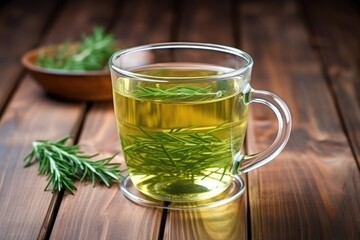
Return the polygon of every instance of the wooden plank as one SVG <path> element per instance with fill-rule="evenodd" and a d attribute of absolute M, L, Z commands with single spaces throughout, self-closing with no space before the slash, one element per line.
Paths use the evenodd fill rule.
<path fill-rule="evenodd" d="M 1 238 L 8 239 L 35 239 L 44 228 L 43 222 L 45 218 L 52 215 L 46 207 L 53 204 L 57 196 L 43 191 L 46 185 L 45 177 L 37 177 L 37 167 L 24 169 L 22 160 L 30 149 L 31 141 L 38 139 L 48 139 L 57 138 L 64 133 L 68 134 L 77 124 L 77 120 L 82 113 L 82 108 L 77 104 L 65 104 L 50 100 L 45 101 L 42 90 L 36 85 L 30 77 L 26 76 L 19 85 L 18 90 L 7 107 L 0 124 L 0 133 L 1 137 L 0 148 L 1 157 L 0 162 L 0 226 Z M 21 71 L 20 58 L 23 53 L 34 46 L 39 40 L 45 25 L 51 20 L 50 15 L 55 13 L 54 8 L 58 6 L 53 3 L 44 3 L 36 0 L 30 3 L 21 1 L 12 1 L 2 9 L 1 17 L 2 27 L 0 31 L 2 43 L 0 47 L 1 55 L 1 65 L 2 79 L 0 83 L 1 100 L 0 107 L 4 107 L 5 102 L 14 88 Z M 62 118 L 66 112 L 66 119 Z M 46 124 L 43 119 L 47 119 Z"/>
<path fill-rule="evenodd" d="M 235 45 L 233 27 L 234 22 L 232 20 L 233 14 L 231 1 L 228 0 L 221 3 L 215 0 L 208 1 L 204 0 L 194 2 L 192 1 L 182 1 L 183 6 L 179 9 L 181 10 L 179 29 L 176 34 L 177 38 L 176 41 L 185 41 L 202 42 L 222 44 L 233 46 Z"/>
<path fill-rule="evenodd" d="M 99 26 L 106 27 L 110 22 L 116 8 L 116 1 L 108 1 L 107 4 L 103 4 L 95 0 L 87 1 L 81 1 L 69 2 L 54 23 L 54 24 L 44 40 L 43 44 L 51 44 L 64 42 L 66 40 L 76 41 L 79 40 L 83 33 L 90 33 L 95 26 Z M 48 218 L 44 220 L 44 225 L 48 226 L 48 228 L 40 233 L 40 237 L 48 237 L 52 229 L 53 219 Z M 50 204 L 49 210 L 55 219 L 57 211 L 56 206 L 51 206 Z M 81 106 L 82 110 L 86 108 L 86 105 L 84 102 Z M 74 130 L 78 131 L 79 129 Z M 65 113 L 64 117 L 66 117 Z"/>
<path fill-rule="evenodd" d="M 90 184 L 77 184 L 78 191 L 73 195 L 66 195 L 61 205 L 54 227 L 51 238 L 56 239 L 157 239 L 162 211 L 159 210 L 137 206 L 125 198 L 119 190 L 119 185 L 114 185 L 109 189 L 103 186 L 96 186 L 95 188 Z M 108 157 L 119 151 L 119 143 L 112 103 L 96 104 L 90 111 L 86 121 L 80 143 L 85 152 L 94 153 L 101 153 L 100 157 Z M 116 160 L 124 163 L 123 156 L 119 154 Z"/>
<path fill-rule="evenodd" d="M 54 212 L 55 202 L 59 199 L 57 195 L 42 192 L 46 185 L 45 177 L 37 177 L 35 166 L 26 171 L 22 167 L 22 160 L 30 147 L 31 141 L 38 139 L 57 139 L 74 132 L 78 131 L 79 124 L 86 106 L 82 103 L 61 103 L 46 97 L 41 89 L 34 83 L 32 78 L 26 76 L 17 93 L 7 109 L 0 124 L 1 146 L 1 155 L 5 157 L 1 158 L 1 193 L 0 197 L 1 209 L 1 235 L 8 239 L 24 239 L 45 238 L 52 226 L 51 220 L 56 212 Z M 63 41 L 70 37 L 79 36 L 83 29 L 90 29 L 96 25 L 101 25 L 110 21 L 109 11 L 103 11 L 101 6 L 94 7 L 95 1 L 77 1 L 75 5 L 68 4 L 66 9 L 55 24 L 42 44 Z M 92 6 L 93 11 L 88 13 L 88 6 Z M 43 12 L 47 9 L 40 8 Z"/>
<path fill-rule="evenodd" d="M 133 47 L 139 45 L 161 42 L 170 41 L 171 37 L 171 29 L 174 23 L 174 17 L 178 9 L 174 9 L 174 0 L 169 1 L 165 0 L 155 2 L 140 0 L 138 1 L 127 1 L 122 5 L 120 13 L 116 14 L 115 18 L 115 22 L 113 27 L 113 31 L 122 44 L 123 47 Z"/>
<path fill-rule="evenodd" d="M 305 1 L 303 5 L 303 10 L 312 35 L 312 41 L 319 52 L 324 65 L 324 69 L 329 77 L 330 83 L 335 95 L 339 110 L 341 113 L 348 136 L 359 165 L 360 165 L 360 68 L 360 11 L 355 2 L 347 1 L 331 1 L 331 3 L 320 1 L 313 2 Z"/>
<path fill-rule="evenodd" d="M 51 44 L 62 43 L 67 40 L 72 41 L 76 41 L 80 40 L 84 33 L 90 34 L 94 27 L 100 26 L 106 28 L 107 28 L 111 21 L 114 15 L 117 11 L 116 7 L 117 5 L 115 0 L 106 1 L 106 3 L 93 0 L 86 1 L 82 0 L 78 1 L 73 1 L 67 4 L 54 22 L 44 39 L 43 44 Z"/>
<path fill-rule="evenodd" d="M 126 199 L 119 190 L 118 185 L 113 185 L 111 189 L 97 186 L 95 190 L 91 185 L 84 186 L 81 183 L 75 196 L 66 196 L 60 207 L 51 238 L 58 239 L 159 239 L 162 210 L 138 206 Z M 170 37 L 170 28 L 172 21 L 173 1 L 165 1 L 160 5 L 154 5 L 147 1 L 127 1 L 122 3 L 120 12 L 116 12 L 115 22 L 110 25 L 114 26 L 112 31 L 124 46 L 133 46 L 152 42 L 169 41 Z M 103 104 L 99 103 L 92 106 L 86 119 L 80 141 L 86 150 L 90 152 L 100 152 L 105 155 L 110 155 L 120 151 L 120 147 L 112 103 Z M 119 155 L 119 161 L 124 162 L 123 156 Z"/>
<path fill-rule="evenodd" d="M 297 5 L 292 1 L 277 2 L 247 1 L 240 6 L 241 14 L 241 34 L 244 47 L 254 58 L 253 87 L 260 89 L 266 89 L 274 92 L 283 98 L 290 108 L 293 118 L 293 129 L 289 143 L 281 155 L 271 163 L 249 174 L 249 200 L 251 224 L 251 236 L 255 239 L 354 239 L 359 236 L 360 217 L 360 175 L 353 155 L 341 126 L 334 102 L 320 68 L 320 64 L 309 44 L 304 25 L 300 18 Z M 253 116 L 249 123 L 248 146 L 252 153 L 265 148 L 274 138 L 276 123 L 273 114 L 260 107 L 254 106 Z"/>
<path fill-rule="evenodd" d="M 242 197 L 230 203 L 223 206 L 207 209 L 188 211 L 169 210 L 168 217 L 165 228 L 164 239 L 247 239 L 246 196 L 246 192 Z M 233 29 L 232 6 L 231 1 L 192 1 L 182 1 L 181 12 L 179 22 L 179 29 L 175 36 L 177 36 L 176 41 L 182 41 L 205 42 L 222 44 L 234 46 L 235 42 L 235 37 Z"/>
<path fill-rule="evenodd" d="M 33 81 L 28 75 L 23 80 L 7 109 L 0 123 L 0 153 L 1 157 L 0 164 L 0 238 L 5 239 L 35 239 L 39 234 L 46 216 L 51 215 L 48 211 L 48 206 L 52 204 L 52 199 L 53 195 L 49 192 L 43 192 L 46 185 L 46 177 L 41 177 L 37 175 L 37 165 L 24 169 L 23 164 L 23 159 L 30 150 L 32 141 L 40 139 L 57 139 L 69 134 L 75 128 L 82 113 L 81 105 L 54 101 L 50 99 L 46 99 L 41 89 Z"/>
<path fill-rule="evenodd" d="M 17 81 L 20 76 L 22 69 L 20 62 L 21 56 L 29 49 L 33 47 L 38 43 L 40 34 L 41 34 L 46 24 L 50 19 L 51 14 L 54 14 L 54 10 L 56 6 L 55 1 L 50 1 L 44 2 L 39 0 L 33 1 L 19 1 L 11 1 L 1 9 L 0 16 L 0 64 L 0 70 L 1 74 L 0 85 L 0 115 L 2 109 L 16 86 Z"/>

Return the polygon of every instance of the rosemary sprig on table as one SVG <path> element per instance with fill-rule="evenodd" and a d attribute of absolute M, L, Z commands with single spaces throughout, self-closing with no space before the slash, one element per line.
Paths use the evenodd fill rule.
<path fill-rule="evenodd" d="M 37 59 L 36 64 L 45 68 L 75 71 L 81 71 L 102 70 L 106 65 L 109 58 L 115 50 L 115 42 L 114 38 L 111 34 L 107 34 L 103 28 L 97 26 L 91 35 L 84 35 L 81 41 L 76 45 L 67 42 L 58 46 L 53 46 L 49 52 L 42 52 Z"/>
<path fill-rule="evenodd" d="M 133 96 L 140 99 L 166 100 L 171 100 L 182 101 L 186 100 L 190 101 L 199 100 L 209 100 L 216 99 L 220 98 L 224 96 L 225 92 L 224 90 L 220 90 L 214 93 L 211 86 L 202 88 L 195 86 L 176 86 L 171 88 L 165 89 L 158 88 L 154 87 L 145 87 L 137 87 L 132 93 Z"/>
<path fill-rule="evenodd" d="M 109 188 L 113 182 L 119 181 L 122 177 L 120 174 L 119 163 L 110 163 L 114 156 L 96 161 L 90 160 L 97 155 L 87 155 L 81 151 L 78 145 L 69 146 L 65 145 L 69 137 L 66 137 L 56 142 L 46 141 L 34 141 L 32 145 L 32 151 L 24 158 L 26 168 L 37 161 L 39 162 L 38 171 L 39 175 L 47 175 L 48 183 L 45 190 L 59 191 L 66 190 L 72 194 L 76 189 L 74 182 L 74 180 L 79 180 L 81 181 L 90 180 L 93 185 L 97 182 L 103 183 Z"/>

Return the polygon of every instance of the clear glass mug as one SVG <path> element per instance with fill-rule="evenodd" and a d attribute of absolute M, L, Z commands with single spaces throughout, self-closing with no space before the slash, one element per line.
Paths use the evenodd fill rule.
<path fill-rule="evenodd" d="M 109 61 L 113 90 L 114 106 L 121 146 L 132 182 L 139 191 L 154 199 L 173 202 L 189 202 L 205 200 L 218 195 L 227 189 L 236 175 L 247 172 L 261 166 L 275 158 L 282 151 L 288 140 L 291 129 L 291 116 L 288 108 L 282 100 L 272 93 L 253 89 L 250 85 L 253 60 L 247 53 L 235 48 L 215 44 L 174 42 L 153 44 L 122 50 L 114 54 Z M 278 120 L 278 132 L 275 140 L 268 148 L 256 154 L 248 155 L 241 152 L 248 119 L 248 106 L 252 103 L 261 103 L 273 110 Z"/>

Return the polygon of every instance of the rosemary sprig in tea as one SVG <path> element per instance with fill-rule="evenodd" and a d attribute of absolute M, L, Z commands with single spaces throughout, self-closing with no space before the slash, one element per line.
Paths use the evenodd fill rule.
<path fill-rule="evenodd" d="M 166 100 L 171 100 L 182 101 L 186 100 L 190 101 L 199 100 L 209 100 L 216 99 L 220 98 L 224 96 L 225 92 L 224 90 L 220 90 L 214 93 L 211 86 L 203 88 L 195 86 L 176 86 L 171 88 L 165 89 L 153 87 L 145 87 L 137 87 L 132 93 L 133 96 L 140 99 Z"/>
<path fill-rule="evenodd" d="M 119 165 L 118 163 L 110 163 L 114 156 L 96 161 L 90 160 L 97 155 L 85 155 L 80 149 L 78 145 L 66 146 L 65 144 L 70 137 L 67 137 L 55 142 L 47 141 L 37 141 L 33 142 L 31 151 L 24 160 L 25 162 L 25 168 L 37 161 L 39 162 L 38 173 L 41 175 L 47 175 L 48 183 L 45 190 L 51 188 L 52 192 L 66 190 L 72 194 L 76 189 L 74 182 L 74 180 L 79 180 L 81 181 L 90 180 L 93 185 L 97 182 L 103 183 L 109 188 L 113 182 L 119 181 L 122 177 L 120 174 Z"/>
<path fill-rule="evenodd" d="M 176 175 L 177 176 L 183 176 L 188 179 L 201 176 L 205 178 L 214 173 L 216 173 L 222 179 L 226 171 L 230 170 L 231 166 L 232 153 L 231 146 L 235 146 L 240 144 L 241 136 L 232 139 L 230 138 L 222 139 L 216 136 L 216 133 L 220 131 L 230 131 L 230 124 L 223 124 L 212 130 L 202 131 L 196 130 L 192 128 L 184 129 L 173 129 L 170 131 L 150 132 L 140 127 L 139 128 L 143 134 L 122 136 L 121 138 L 127 160 L 128 166 L 132 171 L 133 174 L 139 174 L 156 175 L 160 180 L 162 176 Z M 216 169 L 211 172 L 209 174 L 209 169 Z"/>
<path fill-rule="evenodd" d="M 77 46 L 68 42 L 56 47 L 52 47 L 51 52 L 42 52 L 37 59 L 36 64 L 42 67 L 54 69 L 76 71 L 81 71 L 102 70 L 106 65 L 109 58 L 115 50 L 115 43 L 114 38 L 111 34 L 107 34 L 103 28 L 97 26 L 91 35 L 84 35 Z"/>

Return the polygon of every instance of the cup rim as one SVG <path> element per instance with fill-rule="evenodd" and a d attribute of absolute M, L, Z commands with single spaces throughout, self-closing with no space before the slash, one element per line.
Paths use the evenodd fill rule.
<path fill-rule="evenodd" d="M 242 50 L 233 47 L 217 44 L 208 43 L 186 42 L 165 42 L 161 43 L 157 43 L 142 45 L 134 47 L 124 49 L 116 52 L 110 57 L 109 62 L 109 67 L 117 73 L 129 78 L 143 81 L 170 82 L 173 80 L 177 80 L 177 78 L 167 78 L 135 73 L 118 67 L 115 65 L 115 61 L 122 56 L 132 53 L 144 51 L 148 50 L 169 49 L 189 49 L 210 50 L 234 55 L 235 56 L 240 57 L 246 61 L 245 65 L 236 69 L 216 75 L 196 77 L 186 77 L 186 80 L 190 80 L 194 81 L 199 80 L 224 80 L 235 77 L 239 76 L 243 73 L 252 68 L 253 64 L 253 59 L 249 54 Z"/>

